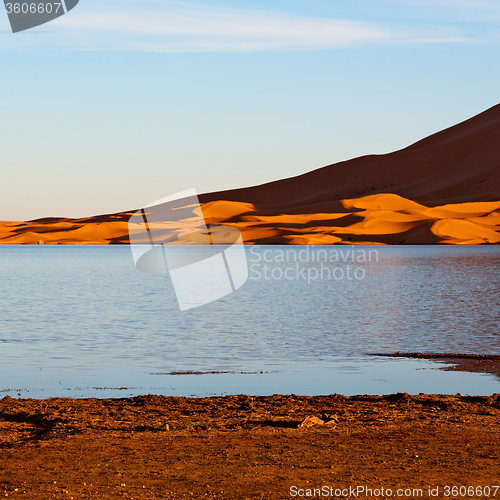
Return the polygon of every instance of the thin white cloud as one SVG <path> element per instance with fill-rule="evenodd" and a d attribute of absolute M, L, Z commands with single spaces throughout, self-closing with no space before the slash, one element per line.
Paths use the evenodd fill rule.
<path fill-rule="evenodd" d="M 245 51 L 257 50 L 330 48 L 358 43 L 380 41 L 387 38 L 387 34 L 377 27 L 364 22 L 296 16 L 289 14 L 265 11 L 212 8 L 196 6 L 164 12 L 118 8 L 111 10 L 100 9 L 62 17 L 57 22 L 57 26 L 71 30 L 113 34 L 120 37 L 128 36 L 128 41 L 145 50 L 154 46 L 156 50 L 171 51 L 222 51 L 226 50 Z"/>
<path fill-rule="evenodd" d="M 306 16 L 273 11 L 229 8 L 166 1 L 143 0 L 139 7 L 135 7 L 134 3 L 117 7 L 108 3 L 99 4 L 94 0 L 80 3 L 73 11 L 52 22 L 49 29 L 57 34 L 43 42 L 44 46 L 61 46 L 72 47 L 82 50 L 116 50 L 175 53 L 180 52 L 237 52 L 329 49 L 348 46 L 364 46 L 376 44 L 423 44 L 470 43 L 475 41 L 458 29 L 444 25 L 432 29 L 427 26 L 411 27 L 399 25 L 393 21 L 390 25 L 377 24 L 372 21 L 337 19 Z M 10 39 L 8 44 L 20 46 L 21 38 Z M 34 43 L 24 38 L 23 44 L 30 46 Z M 435 0 L 447 5 L 448 0 Z M 401 0 L 410 4 L 417 0 Z M 36 40 L 37 46 L 42 46 L 42 41 Z M 464 3 L 469 0 L 456 0 Z"/>

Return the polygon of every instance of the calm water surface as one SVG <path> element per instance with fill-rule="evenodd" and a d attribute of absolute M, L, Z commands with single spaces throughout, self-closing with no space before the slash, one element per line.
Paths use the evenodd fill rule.
<path fill-rule="evenodd" d="M 500 380 L 494 376 L 437 371 L 435 362 L 371 357 L 366 354 L 403 351 L 458 352 L 500 354 L 500 272 L 500 247 L 323 247 L 247 247 L 249 279 L 238 291 L 210 304 L 180 313 L 169 276 L 140 273 L 135 269 L 129 246 L 6 246 L 0 246 L 0 389 L 14 396 L 20 392 L 24 397 L 73 396 L 124 396 L 149 392 L 180 395 L 296 393 L 300 394 L 422 392 L 485 394 L 500 392 Z M 229 373 L 194 375 L 170 375 L 184 371 Z"/>

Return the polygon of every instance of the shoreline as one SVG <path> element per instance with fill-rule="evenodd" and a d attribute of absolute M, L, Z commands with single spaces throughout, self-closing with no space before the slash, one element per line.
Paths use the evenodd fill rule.
<path fill-rule="evenodd" d="M 500 392 L 487 396 L 394 393 L 383 395 L 345 395 L 299 396 L 294 394 L 265 396 L 236 395 L 201 397 L 162 396 L 152 394 L 120 398 L 79 398 L 57 397 L 43 399 L 0 397 L 0 496 L 44 500 L 48 498 L 222 499 L 345 498 L 389 498 L 360 493 L 355 495 L 336 495 L 359 487 L 397 491 L 415 490 L 417 495 L 408 498 L 435 498 L 435 487 L 443 499 L 446 486 L 498 486 L 498 466 L 500 455 Z M 463 354 L 413 353 L 375 354 L 376 356 L 405 357 L 442 361 L 444 369 L 489 372 L 500 363 L 500 356 Z"/>
<path fill-rule="evenodd" d="M 237 384 L 230 390 L 221 388 L 216 392 L 213 385 L 209 384 L 199 394 L 188 389 L 184 392 L 177 392 L 163 391 L 162 387 L 152 386 L 135 387 L 131 385 L 116 387 L 101 387 L 70 389 L 60 392 L 50 392 L 43 394 L 44 389 L 6 387 L 0 390 L 0 401 L 3 396 L 12 397 L 17 400 L 28 399 L 46 400 L 56 398 L 70 398 L 76 400 L 82 400 L 94 398 L 101 399 L 118 399 L 137 397 L 153 391 L 153 394 L 176 397 L 200 398 L 221 397 L 227 395 L 237 395 L 242 392 Z M 435 365 L 427 368 L 443 371 L 465 372 L 473 374 L 481 374 L 500 378 L 500 355 L 491 355 L 460 353 L 406 352 L 398 352 L 389 353 L 366 353 L 363 357 L 401 358 L 433 361 Z M 455 384 L 452 391 L 442 386 L 438 392 L 429 391 L 428 383 L 423 389 L 416 389 L 419 385 L 415 384 L 411 387 L 380 387 L 365 393 L 351 391 L 345 392 L 338 386 L 339 393 L 346 397 L 354 397 L 362 394 L 374 396 L 391 394 L 391 391 L 405 391 L 411 395 L 426 393 L 431 394 L 453 395 L 458 392 L 463 392 L 468 395 L 487 396 L 496 393 L 496 386 L 492 386 L 489 390 L 477 392 L 470 388 L 462 391 L 462 384 Z M 219 375 L 259 375 L 277 372 L 267 370 L 261 371 L 211 370 L 207 371 L 191 370 L 177 371 L 156 373 L 156 375 L 186 376 Z M 260 393 L 255 389 L 254 397 L 276 394 L 286 395 L 294 392 L 292 383 L 285 387 L 280 387 Z M 309 391 L 302 389 L 296 394 L 311 396 L 321 396 L 332 392 L 313 389 Z M 75 395 L 67 393 L 74 390 Z"/>
<path fill-rule="evenodd" d="M 426 359 L 445 364 L 441 369 L 447 371 L 462 371 L 472 373 L 482 373 L 494 375 L 500 378 L 500 355 L 466 354 L 468 353 L 435 353 L 413 352 L 397 352 L 395 353 L 370 353 L 369 356 L 375 356 L 396 358 L 400 357 L 414 359 Z"/>

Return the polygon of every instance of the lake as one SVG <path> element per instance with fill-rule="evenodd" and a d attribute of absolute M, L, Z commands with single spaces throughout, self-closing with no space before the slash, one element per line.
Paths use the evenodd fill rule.
<path fill-rule="evenodd" d="M 82 397 L 120 397 L 148 393 L 191 396 L 290 393 L 310 395 L 337 393 L 347 394 L 385 394 L 393 392 L 487 394 L 500 392 L 500 381 L 496 376 L 439 370 L 440 364 L 429 361 L 372 357 L 367 354 L 409 351 L 500 354 L 500 246 L 363 246 L 296 247 L 284 246 L 245 247 L 249 278 L 238 290 L 214 302 L 180 312 L 173 283 L 168 275 L 143 273 L 136 270 L 129 246 L 0 245 L 0 388 L 5 395 L 41 398 L 55 396 Z"/>

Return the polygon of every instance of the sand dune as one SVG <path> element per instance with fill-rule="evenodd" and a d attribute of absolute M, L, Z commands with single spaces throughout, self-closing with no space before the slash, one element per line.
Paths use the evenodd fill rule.
<path fill-rule="evenodd" d="M 241 230 L 245 243 L 331 244 L 335 243 L 362 244 L 440 243 L 457 244 L 500 243 L 500 202 L 476 202 L 437 206 L 431 208 L 391 193 L 385 193 L 354 199 L 342 200 L 343 207 L 351 213 L 295 214 L 291 215 L 267 216 L 258 215 L 257 209 L 226 221 L 222 214 L 218 219 L 212 204 L 212 216 L 216 223 L 231 225 Z"/>
<path fill-rule="evenodd" d="M 43 219 L 26 222 L 0 222 L 0 244 L 37 244 L 41 242 L 45 244 L 111 244 L 128 243 L 128 220 L 133 212 L 124 212 L 124 213 L 78 219 L 56 218 Z"/>
<path fill-rule="evenodd" d="M 207 224 L 235 227 L 239 229 L 246 244 L 315 244 L 319 245 L 339 243 L 348 244 L 404 244 L 427 243 L 462 244 L 500 244 L 500 202 L 474 202 L 428 207 L 390 192 L 353 199 L 342 200 L 343 213 L 261 215 L 252 204 L 232 203 L 225 200 L 211 202 L 201 206 Z M 128 243 L 128 227 L 127 220 L 131 213 L 114 215 L 106 222 L 89 219 L 63 219 L 49 223 L 41 221 L 0 223 L 0 242 L 15 244 L 57 243 L 68 244 L 111 244 Z M 184 238 L 183 242 L 197 243 Z"/>
<path fill-rule="evenodd" d="M 199 196 L 206 224 L 238 227 L 246 244 L 500 244 L 500 104 L 473 118 L 430 136 L 404 149 L 385 155 L 370 155 L 327 166 L 299 176 L 252 187 L 204 194 Z M 78 219 L 43 219 L 27 222 L 0 222 L 0 243 L 11 244 L 61 243 L 66 244 L 128 244 L 127 221 L 135 211 Z"/>
<path fill-rule="evenodd" d="M 257 209 L 270 215 L 324 212 L 335 213 L 342 199 L 353 199 L 379 193 L 394 193 L 427 206 L 483 201 L 500 201 L 500 104 L 488 110 L 466 121 L 430 136 L 402 150 L 387 154 L 365 156 L 327 166 L 302 175 L 253 187 L 205 194 L 199 197 L 201 201 L 227 200 L 252 203 Z"/>

